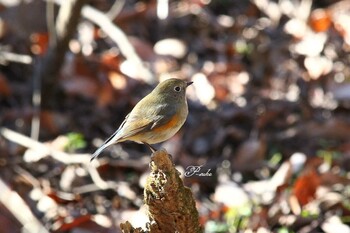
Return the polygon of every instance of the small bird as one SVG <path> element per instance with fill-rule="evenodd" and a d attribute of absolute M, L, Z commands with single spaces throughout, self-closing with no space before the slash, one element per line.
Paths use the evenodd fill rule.
<path fill-rule="evenodd" d="M 186 97 L 186 88 L 193 83 L 178 79 L 171 78 L 158 84 L 153 91 L 138 102 L 130 113 L 126 117 L 118 129 L 104 142 L 102 146 L 97 149 L 92 156 L 91 161 L 97 157 L 104 149 L 114 144 L 128 140 L 147 145 L 154 153 L 155 149 L 149 144 L 156 144 L 167 140 L 173 136 L 181 127 L 184 123 L 188 114 L 188 109 Z"/>

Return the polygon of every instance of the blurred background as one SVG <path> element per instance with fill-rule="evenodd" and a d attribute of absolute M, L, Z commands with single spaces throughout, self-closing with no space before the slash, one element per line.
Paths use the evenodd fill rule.
<path fill-rule="evenodd" d="M 78 233 L 101 232 L 120 232 L 119 223 L 129 221 L 135 226 L 145 227 L 148 218 L 143 203 L 143 190 L 149 170 L 150 152 L 145 146 L 127 142 L 116 145 L 105 151 L 95 163 L 89 163 L 90 154 L 110 135 L 115 131 L 128 113 L 138 101 L 152 90 L 157 83 L 168 78 L 179 78 L 195 82 L 188 89 L 189 115 L 185 125 L 173 138 L 156 146 L 168 150 L 182 175 L 185 185 L 191 188 L 196 201 L 200 221 L 206 233 L 233 232 L 273 232 L 284 233 L 301 232 L 350 232 L 350 0 L 252 0 L 248 1 L 228 0 L 64 0 L 0 0 L 0 233 L 29 232 L 61 232 Z M 194 174 L 187 174 L 192 165 L 200 169 Z"/>

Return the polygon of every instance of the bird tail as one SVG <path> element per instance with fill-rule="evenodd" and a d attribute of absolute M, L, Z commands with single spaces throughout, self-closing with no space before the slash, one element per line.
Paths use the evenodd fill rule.
<path fill-rule="evenodd" d="M 119 129 L 113 133 L 97 150 L 93 153 L 91 158 L 90 161 L 90 162 L 92 161 L 99 156 L 100 153 L 108 147 L 118 142 L 118 141 L 117 137 L 118 138 L 117 134 L 119 131 Z"/>
<path fill-rule="evenodd" d="M 100 153 L 109 146 L 112 144 L 104 144 L 96 150 L 92 155 L 91 160 L 90 158 L 90 162 L 92 161 L 99 156 Z"/>

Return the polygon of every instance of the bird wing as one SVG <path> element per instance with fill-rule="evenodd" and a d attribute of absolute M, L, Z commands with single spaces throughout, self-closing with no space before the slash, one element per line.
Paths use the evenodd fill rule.
<path fill-rule="evenodd" d="M 137 134 L 149 130 L 153 123 L 152 120 L 145 118 L 140 118 L 136 117 L 138 118 L 128 118 L 120 129 L 118 133 L 116 133 L 118 136 L 118 138 L 114 138 L 118 141 L 123 140 L 128 140 L 128 138 L 132 137 Z"/>
<path fill-rule="evenodd" d="M 152 125 L 152 122 L 144 119 L 135 119 L 135 117 L 130 117 L 130 114 L 128 114 L 123 121 L 120 126 L 92 155 L 91 161 L 97 157 L 102 151 L 111 145 L 116 143 L 122 140 L 122 141 L 127 140 L 127 139 L 144 130 Z"/>
<path fill-rule="evenodd" d="M 117 140 L 123 139 L 121 140 L 128 140 L 128 138 L 132 137 L 137 134 L 154 129 L 167 123 L 172 120 L 175 113 L 175 109 L 170 107 L 167 105 L 159 104 L 158 106 L 151 108 L 143 108 L 138 111 L 138 115 L 131 113 L 125 121 L 125 123 L 121 125 L 119 136 L 121 137 Z"/>
<path fill-rule="evenodd" d="M 92 156 L 91 161 L 95 158 L 105 149 L 111 145 L 121 141 L 124 141 L 130 139 L 132 140 L 132 137 L 140 133 L 154 129 L 159 128 L 163 125 L 172 120 L 175 113 L 175 109 L 168 106 L 170 105 L 165 105 L 159 104 L 157 107 L 149 108 L 142 106 L 142 100 L 138 105 L 140 106 L 134 106 L 138 109 L 132 112 L 126 116 L 124 120 L 118 129 L 104 142 L 102 146 L 97 149 Z"/>

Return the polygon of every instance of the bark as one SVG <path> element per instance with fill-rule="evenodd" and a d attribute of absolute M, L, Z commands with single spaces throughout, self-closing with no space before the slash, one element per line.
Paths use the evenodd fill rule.
<path fill-rule="evenodd" d="M 68 45 L 76 30 L 80 17 L 80 13 L 82 8 L 87 1 L 88 0 L 67 0 L 63 1 L 58 14 L 55 28 L 56 32 L 56 38 L 52 41 L 56 41 L 50 44 L 47 52 L 45 56 L 39 62 L 36 68 L 34 75 L 34 80 L 41 80 L 42 91 L 41 96 L 42 102 L 41 106 L 45 109 L 51 109 L 56 101 L 54 101 L 57 96 L 58 90 L 58 84 L 57 80 L 59 71 L 63 63 L 65 54 L 68 48 Z"/>
<path fill-rule="evenodd" d="M 171 156 L 164 150 L 153 152 L 151 163 L 150 161 L 151 173 L 148 178 L 144 193 L 144 201 L 148 209 L 148 213 L 150 221 L 147 225 L 147 230 L 145 231 L 139 228 L 137 229 L 133 228 L 129 222 L 121 224 L 121 228 L 124 233 L 138 232 L 143 233 L 147 232 L 152 233 L 173 233 L 177 232 L 184 233 L 198 233 L 203 231 L 199 223 L 198 212 L 195 206 L 195 202 L 191 191 L 189 188 L 185 187 L 179 173 L 176 169 L 171 159 Z"/>

